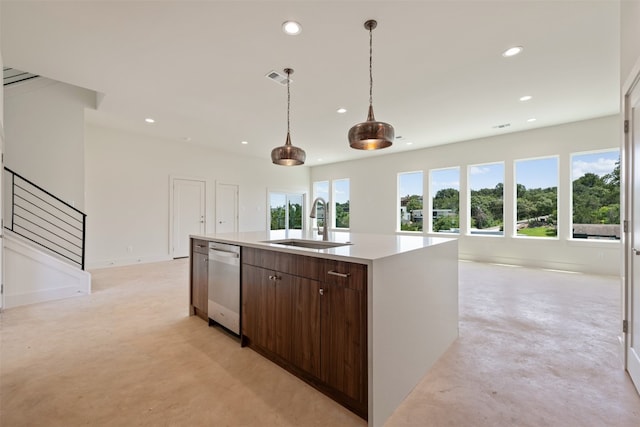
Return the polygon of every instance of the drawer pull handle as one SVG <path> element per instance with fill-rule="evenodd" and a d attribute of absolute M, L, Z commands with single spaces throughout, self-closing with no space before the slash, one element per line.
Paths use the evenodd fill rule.
<path fill-rule="evenodd" d="M 204 245 L 201 245 L 197 244 L 199 245 L 195 245 L 200 248 L 204 248 L 208 246 Z"/>
<path fill-rule="evenodd" d="M 329 273 L 327 274 L 332 275 L 340 277 L 346 278 L 350 276 L 350 273 L 341 273 L 334 270 L 331 270 L 327 272 Z"/>

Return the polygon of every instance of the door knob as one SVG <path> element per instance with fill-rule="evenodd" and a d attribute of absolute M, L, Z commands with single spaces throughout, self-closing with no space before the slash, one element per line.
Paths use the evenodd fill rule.
<path fill-rule="evenodd" d="M 632 248 L 632 250 L 635 256 L 636 255 L 640 255 L 640 250 L 636 249 L 637 248 Z"/>
<path fill-rule="evenodd" d="M 319 294 L 322 295 L 324 295 L 324 289 L 320 288 L 319 290 Z"/>

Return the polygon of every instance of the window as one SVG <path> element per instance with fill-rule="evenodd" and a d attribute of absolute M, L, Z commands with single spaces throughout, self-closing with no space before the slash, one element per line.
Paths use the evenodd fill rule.
<path fill-rule="evenodd" d="M 313 194 L 314 200 L 319 197 L 320 197 L 329 204 L 329 181 L 319 181 L 313 183 Z M 312 228 L 322 228 L 324 223 L 324 210 L 326 207 L 322 204 L 318 204 L 317 209 L 317 214 L 315 220 L 312 220 Z"/>
<path fill-rule="evenodd" d="M 470 234 L 481 235 L 504 235 L 503 200 L 504 164 L 501 162 L 491 164 L 475 165 L 469 166 L 468 172 L 470 195 L 470 201 L 469 205 L 470 213 Z"/>
<path fill-rule="evenodd" d="M 335 228 L 349 228 L 349 199 L 350 183 L 348 179 L 333 180 L 333 196 L 332 200 L 333 212 L 333 224 Z"/>
<path fill-rule="evenodd" d="M 431 230 L 434 232 L 459 233 L 459 200 L 460 176 L 459 167 L 434 170 L 430 171 L 430 181 L 432 209 L 431 212 Z"/>
<path fill-rule="evenodd" d="M 270 230 L 278 230 L 303 229 L 303 218 L 304 194 L 293 194 L 270 192 L 269 195 L 270 219 Z"/>
<path fill-rule="evenodd" d="M 399 229 L 402 231 L 423 231 L 423 171 L 418 172 L 410 172 L 398 174 L 399 216 Z"/>
<path fill-rule="evenodd" d="M 576 239 L 599 239 L 620 240 L 620 154 L 618 149 L 600 152 L 584 153 L 573 154 L 571 162 L 572 172 L 572 237 Z"/>
<path fill-rule="evenodd" d="M 516 198 L 516 232 L 518 236 L 543 237 L 557 237 L 558 173 L 558 157 L 521 160 L 515 161 Z"/>

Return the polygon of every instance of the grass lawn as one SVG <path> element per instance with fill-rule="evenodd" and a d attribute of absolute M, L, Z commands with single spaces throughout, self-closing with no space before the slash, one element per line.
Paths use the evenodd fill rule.
<path fill-rule="evenodd" d="M 556 229 L 549 227 L 536 227 L 534 228 L 524 228 L 517 231 L 517 235 L 523 235 L 535 237 L 554 237 L 558 235 Z"/>

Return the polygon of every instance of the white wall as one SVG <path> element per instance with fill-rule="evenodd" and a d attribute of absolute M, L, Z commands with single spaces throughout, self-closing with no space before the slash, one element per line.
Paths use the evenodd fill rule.
<path fill-rule="evenodd" d="M 84 211 L 85 188 L 84 165 L 84 108 L 95 108 L 96 94 L 92 91 L 43 78 L 38 78 L 9 86 L 4 90 L 5 110 L 5 166 L 46 189 L 63 200 Z"/>
<path fill-rule="evenodd" d="M 636 62 L 640 56 L 640 0 L 623 0 L 621 3 L 621 64 L 620 68 L 621 76 L 621 83 L 624 83 Z"/>
<path fill-rule="evenodd" d="M 311 171 L 311 182 L 349 177 L 351 186 L 350 199 L 350 229 L 355 232 L 396 233 L 397 224 L 397 173 L 423 170 L 425 177 L 425 202 L 428 197 L 428 177 L 430 169 L 460 166 L 462 196 L 466 193 L 466 171 L 468 165 L 505 161 L 505 237 L 466 236 L 466 198 L 461 196 L 461 232 L 459 244 L 460 258 L 466 259 L 606 274 L 620 274 L 620 242 L 593 242 L 570 240 L 570 154 L 574 152 L 620 148 L 619 116 L 608 117 L 469 141 L 360 160 L 313 167 Z M 513 160 L 538 157 L 559 154 L 559 239 L 538 239 L 513 237 L 514 230 L 510 220 L 513 216 L 514 204 L 509 176 L 513 174 Z"/>
<path fill-rule="evenodd" d="M 89 268 L 95 267 L 170 259 L 169 186 L 171 176 L 202 178 L 207 182 L 207 233 L 214 232 L 215 200 L 215 181 L 239 185 L 239 231 L 265 230 L 267 226 L 267 189 L 307 193 L 309 186 L 309 167 L 288 168 L 274 165 L 268 160 L 230 155 L 203 146 L 144 136 L 88 124 L 86 128 L 86 208 L 88 229 L 87 240 L 87 264 Z M 132 253 L 127 252 L 128 245 L 134 248 Z"/>

